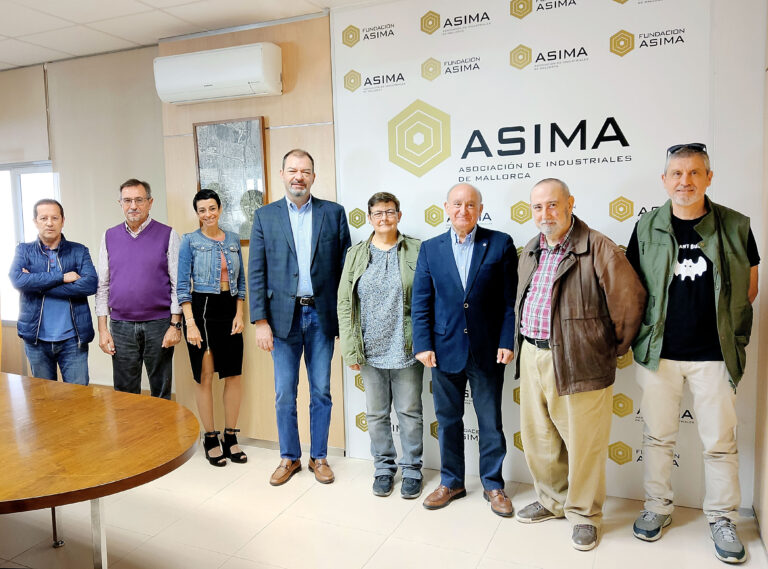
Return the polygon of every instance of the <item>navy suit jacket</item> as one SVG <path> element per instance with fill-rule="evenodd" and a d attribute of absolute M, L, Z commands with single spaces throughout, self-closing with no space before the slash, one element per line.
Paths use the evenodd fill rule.
<path fill-rule="evenodd" d="M 248 279 L 250 316 L 251 322 L 267 319 L 276 338 L 285 338 L 289 335 L 295 310 L 298 281 L 298 263 L 286 200 L 280 199 L 256 210 L 252 228 L 249 255 Z M 347 250 L 351 245 L 349 231 L 343 207 L 335 203 L 312 196 L 312 239 L 310 272 L 315 304 L 320 324 L 325 334 L 331 337 L 338 336 L 337 303 L 337 292 Z"/>
<path fill-rule="evenodd" d="M 515 349 L 515 324 L 514 307 L 517 284 L 517 253 L 511 238 L 508 234 L 477 226 L 466 290 L 463 289 L 452 251 L 451 231 L 423 242 L 418 258 L 413 285 L 412 310 L 414 352 L 435 351 L 438 369 L 446 373 L 457 373 L 465 368 L 470 349 L 479 367 L 491 371 L 495 370 L 498 348 Z"/>

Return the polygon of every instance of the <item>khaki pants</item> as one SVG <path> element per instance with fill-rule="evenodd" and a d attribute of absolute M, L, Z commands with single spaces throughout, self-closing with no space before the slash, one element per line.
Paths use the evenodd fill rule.
<path fill-rule="evenodd" d="M 524 340 L 521 350 L 520 394 L 522 439 L 527 463 L 532 475 L 539 502 L 555 515 L 566 517 L 572 525 L 581 524 L 600 525 L 605 494 L 605 474 L 612 415 L 612 386 L 604 389 L 562 396 L 557 392 L 551 351 L 538 349 Z"/>
<path fill-rule="evenodd" d="M 740 501 L 736 436 L 737 417 L 735 408 L 736 394 L 729 382 L 729 375 L 723 361 L 689 362 L 661 359 L 658 370 L 654 372 L 638 365 L 636 378 L 643 391 L 640 408 L 644 419 L 643 449 L 645 502 L 644 509 L 661 514 L 671 514 L 673 510 L 673 493 L 671 483 L 673 457 L 679 425 L 680 407 L 684 382 L 687 382 L 693 397 L 693 404 L 696 421 L 703 448 L 706 493 L 703 504 L 703 510 L 710 523 L 719 517 L 727 517 L 735 521 Z"/>

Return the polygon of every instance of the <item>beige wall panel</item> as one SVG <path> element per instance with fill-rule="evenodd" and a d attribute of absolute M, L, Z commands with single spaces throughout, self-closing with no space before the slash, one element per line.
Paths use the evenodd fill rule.
<path fill-rule="evenodd" d="M 48 73 L 52 169 L 59 173 L 62 203 L 65 209 L 64 232 L 67 238 L 87 245 L 96 264 L 101 236 L 105 229 L 124 220 L 118 201 L 119 184 L 133 176 L 151 183 L 154 201 L 151 214 L 160 221 L 167 222 L 161 107 L 155 91 L 152 63 L 157 47 L 146 48 L 49 64 Z M 111 360 L 93 342 L 91 346 L 89 362 L 92 383 L 112 384 Z"/>
<path fill-rule="evenodd" d="M 755 462 L 754 501 L 753 506 L 758 519 L 763 543 L 768 543 L 768 360 L 768 351 L 762 348 L 758 353 L 758 370 L 755 443 Z M 760 326 L 759 337 L 768 337 L 768 302 L 761 300 L 759 314 L 755 315 L 755 324 Z M 768 251 L 768 235 L 764 225 L 763 234 L 755 236 L 758 243 L 758 251 Z M 766 95 L 764 117 L 764 147 L 768 147 L 768 95 Z M 760 287 L 763 291 L 759 296 L 764 296 L 768 288 L 763 262 L 760 266 Z M 768 196 L 764 190 L 762 208 L 762 220 L 768 219 Z M 763 188 L 768 187 L 768 161 L 764 166 L 764 177 Z M 768 72 L 765 76 L 766 93 L 768 93 Z"/>
<path fill-rule="evenodd" d="M 37 66 L 0 72 L 0 164 L 49 160 L 50 155 L 48 139 L 44 70 L 42 64 Z"/>
<path fill-rule="evenodd" d="M 318 175 L 312 192 L 319 197 L 335 200 L 335 172 L 330 73 L 330 49 L 327 17 L 244 32 L 162 44 L 159 49 L 162 55 L 217 48 L 261 41 L 272 41 L 283 47 L 284 96 L 178 106 L 162 105 L 168 216 L 169 222 L 182 234 L 198 227 L 190 202 L 197 186 L 192 123 L 260 116 L 265 116 L 265 143 L 267 187 L 270 201 L 284 197 L 284 187 L 279 174 L 283 153 L 294 147 L 306 148 L 315 158 Z M 270 441 L 278 440 L 274 403 L 274 375 L 271 355 L 256 348 L 252 325 L 244 330 L 243 397 L 239 423 L 243 436 Z M 342 366 L 339 356 L 335 355 L 332 365 L 331 388 L 334 404 L 328 446 L 344 449 Z M 195 391 L 186 346 L 179 346 L 174 361 L 176 400 L 196 412 Z M 309 397 L 306 370 L 302 362 L 299 381 L 298 416 L 301 441 L 309 447 Z M 217 381 L 214 388 L 216 429 L 224 429 L 222 398 L 223 384 Z M 248 247 L 243 248 L 243 257 L 247 265 Z M 284 124 L 297 126 L 271 129 Z"/>
<path fill-rule="evenodd" d="M 163 105 L 163 127 L 165 136 L 192 133 L 192 123 L 199 122 L 233 119 L 264 115 L 268 127 L 333 121 L 332 102 L 329 21 L 328 17 L 222 35 L 164 43 L 159 46 L 159 55 L 168 55 L 213 49 L 260 42 L 271 42 L 281 46 L 283 61 L 283 95 L 185 105 Z"/>

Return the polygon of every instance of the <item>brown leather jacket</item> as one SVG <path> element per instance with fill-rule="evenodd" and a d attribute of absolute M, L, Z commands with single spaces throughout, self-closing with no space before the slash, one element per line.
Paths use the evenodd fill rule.
<path fill-rule="evenodd" d="M 614 383 L 617 357 L 627 352 L 641 324 L 646 300 L 646 292 L 635 272 L 619 247 L 604 235 L 590 228 L 582 221 L 574 216 L 574 226 L 571 236 L 571 248 L 558 267 L 552 292 L 551 331 L 550 338 L 557 388 L 560 396 L 606 388 Z M 520 320 L 525 297 L 538 264 L 541 238 L 537 235 L 525 247 L 519 258 L 519 280 L 516 304 L 517 323 L 516 362 L 516 379 L 521 375 L 519 359 L 521 343 L 525 341 L 520 333 Z"/>

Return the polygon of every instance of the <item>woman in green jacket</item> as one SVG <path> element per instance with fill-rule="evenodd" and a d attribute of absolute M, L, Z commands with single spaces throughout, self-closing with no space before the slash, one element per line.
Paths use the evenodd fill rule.
<path fill-rule="evenodd" d="M 368 429 L 375 466 L 373 494 L 386 497 L 392 493 L 397 465 L 390 418 L 392 404 L 398 417 L 402 454 L 399 464 L 402 470 L 401 497 L 408 499 L 417 498 L 421 494 L 422 482 L 423 422 L 422 407 L 423 366 L 415 359 L 412 348 L 411 291 L 420 241 L 399 233 L 397 226 L 402 216 L 399 200 L 390 193 L 378 192 L 368 200 L 368 219 L 374 230 L 368 239 L 350 248 L 347 253 L 338 293 L 338 312 L 342 357 L 349 368 L 362 374 L 365 387 Z"/>

